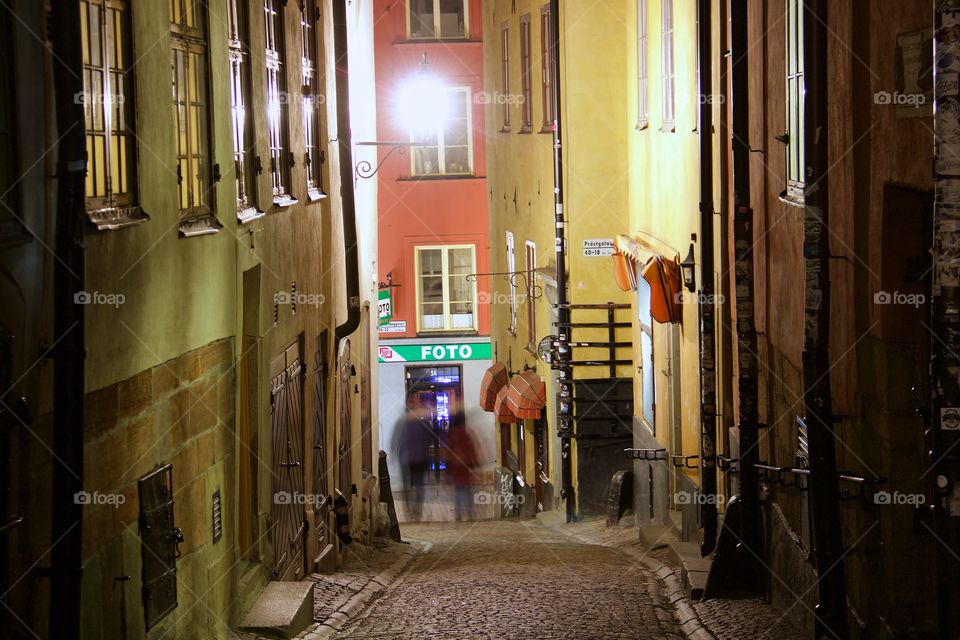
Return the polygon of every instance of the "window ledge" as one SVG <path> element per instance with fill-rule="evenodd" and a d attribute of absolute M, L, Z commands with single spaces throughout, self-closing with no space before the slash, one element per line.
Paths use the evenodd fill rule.
<path fill-rule="evenodd" d="M 404 46 L 419 46 L 425 44 L 450 45 L 482 45 L 482 40 L 477 40 L 462 36 L 456 36 L 447 38 L 420 38 L 412 37 L 400 40 L 394 42 L 395 45 Z"/>
<path fill-rule="evenodd" d="M 88 219 L 101 231 L 119 229 L 137 225 L 149 220 L 150 216 L 142 211 L 139 206 L 133 205 L 134 206 L 111 207 L 106 207 L 97 209 L 87 210 Z"/>
<path fill-rule="evenodd" d="M 265 212 L 260 211 L 251 205 L 237 210 L 237 216 L 238 224 L 242 225 L 258 219 L 264 216 Z"/>
<path fill-rule="evenodd" d="M 642 119 L 637 122 L 636 127 L 635 126 L 636 131 L 643 131 L 649 128 L 649 119 Z"/>
<path fill-rule="evenodd" d="M 472 180 L 485 179 L 485 176 L 478 176 L 471 174 L 448 174 L 446 175 L 431 175 L 413 176 L 401 178 L 397 178 L 397 182 L 422 182 L 439 181 L 437 182 L 456 180 Z"/>
<path fill-rule="evenodd" d="M 326 194 L 318 189 L 313 188 L 308 190 L 307 195 L 307 199 L 308 203 L 318 202 L 322 200 L 327 198 L 327 194 Z"/>
<path fill-rule="evenodd" d="M 778 195 L 778 199 L 782 202 L 788 205 L 801 208 L 806 207 L 804 190 L 803 186 L 790 186 Z"/>
<path fill-rule="evenodd" d="M 504 126 L 499 129 L 500 134 L 501 133 L 510 133 L 511 130 L 510 126 Z"/>
<path fill-rule="evenodd" d="M 479 336 L 478 330 L 427 330 L 419 329 L 416 334 L 418 338 L 425 337 L 475 337 Z"/>
<path fill-rule="evenodd" d="M 662 133 L 676 133 L 675 121 L 666 121 L 662 123 L 662 124 L 659 130 Z"/>
<path fill-rule="evenodd" d="M 532 125 L 524 125 L 517 133 L 520 135 L 532 134 L 533 133 L 533 129 Z"/>
<path fill-rule="evenodd" d="M 203 213 L 198 215 L 182 219 L 179 223 L 179 230 L 181 237 L 187 238 L 206 235 L 211 235 L 219 232 L 223 227 L 212 213 Z"/>
<path fill-rule="evenodd" d="M 300 202 L 295 198 L 288 194 L 278 196 L 274 196 L 273 200 L 273 204 L 275 209 L 286 209 Z"/>

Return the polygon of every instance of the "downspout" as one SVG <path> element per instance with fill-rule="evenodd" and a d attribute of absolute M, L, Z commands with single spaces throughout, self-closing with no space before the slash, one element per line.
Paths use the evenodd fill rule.
<path fill-rule="evenodd" d="M 561 497 L 565 500 L 566 522 L 574 521 L 576 513 L 576 498 L 573 485 L 572 452 L 573 424 L 571 415 L 564 415 L 561 409 L 564 403 L 571 407 L 573 392 L 570 341 L 570 312 L 567 291 L 566 248 L 563 182 L 561 116 L 560 21 L 559 0 L 550 0 L 550 57 L 552 68 L 552 84 L 554 149 L 555 239 L 558 324 L 558 354 L 559 396 L 557 400 L 557 413 L 558 435 L 561 440 Z"/>
<path fill-rule="evenodd" d="M 700 173 L 700 211 L 701 287 L 698 307 L 700 312 L 700 381 L 701 391 L 700 490 L 707 498 L 701 506 L 701 518 L 703 529 L 702 555 L 707 556 L 715 549 L 717 534 L 717 513 L 715 496 L 717 491 L 716 450 L 717 387 L 716 374 L 714 252 L 713 151 L 712 100 L 706 98 L 712 95 L 711 18 L 711 0 L 698 0 L 697 21 L 699 97 L 698 122 Z"/>
<path fill-rule="evenodd" d="M 347 300 L 347 316 L 344 322 L 336 326 L 334 337 L 337 352 L 342 341 L 360 327 L 359 256 L 357 243 L 355 186 L 349 106 L 349 67 L 346 4 L 350 0 L 334 0 L 332 10 L 334 50 L 336 70 L 335 83 L 337 106 L 337 139 L 339 147 L 339 166 L 342 227 L 345 268 L 345 289 Z"/>
<path fill-rule="evenodd" d="M 810 469 L 808 498 L 812 514 L 814 558 L 817 572 L 818 602 L 815 613 L 816 638 L 844 639 L 848 635 L 845 577 L 839 507 L 839 492 L 835 450 L 836 442 L 832 404 L 830 365 L 830 272 L 828 170 L 828 143 L 827 0 L 803 0 L 802 9 L 805 13 L 803 30 L 805 113 L 803 145 L 806 151 L 804 206 L 805 313 L 803 355 L 803 403 L 808 435 Z"/>
<path fill-rule="evenodd" d="M 753 211 L 750 204 L 750 186 L 748 20 L 748 0 L 731 0 L 731 40 L 732 74 L 731 81 L 733 188 L 734 220 L 733 224 L 735 273 L 738 380 L 739 472 L 738 492 L 740 501 L 739 535 L 752 556 L 758 560 L 764 557 L 760 534 L 759 497 L 757 471 L 755 465 L 758 461 L 758 371 L 754 289 L 755 280 Z"/>
<path fill-rule="evenodd" d="M 960 381 L 954 372 L 958 360 L 950 355 L 960 353 L 960 290 L 950 283 L 951 275 L 960 271 L 960 265 L 951 231 L 955 224 L 956 199 L 947 197 L 950 192 L 945 186 L 957 180 L 935 174 L 935 188 L 933 255 L 932 335 L 931 339 L 932 443 L 930 454 L 934 480 L 933 531 L 942 544 L 937 544 L 937 589 L 939 638 L 952 640 L 960 636 L 960 565 L 953 550 L 960 548 L 960 458 L 948 454 L 958 449 L 960 431 L 944 428 L 943 421 L 944 413 L 960 407 Z M 943 142 L 943 134 L 957 126 L 958 117 L 949 106 L 958 99 L 940 79 L 949 75 L 948 56 L 955 55 L 957 45 L 941 42 L 944 15 L 952 15 L 953 7 L 935 1 L 934 26 L 935 49 L 934 80 L 934 114 L 935 172 L 940 162 L 952 157 L 953 150 Z"/>
<path fill-rule="evenodd" d="M 49 627 L 51 638 L 78 638 L 81 620 L 82 508 L 74 496 L 83 489 L 84 434 L 85 350 L 84 305 L 74 303 L 74 296 L 84 285 L 85 176 L 86 168 L 85 125 L 83 106 L 73 97 L 83 91 L 79 2 L 56 2 L 52 9 L 56 130 L 60 136 L 57 148 L 55 255 L 54 268 L 54 384 L 52 459 L 52 511 Z"/>

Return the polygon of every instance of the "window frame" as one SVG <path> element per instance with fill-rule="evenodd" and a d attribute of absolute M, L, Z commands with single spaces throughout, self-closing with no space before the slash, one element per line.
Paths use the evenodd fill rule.
<path fill-rule="evenodd" d="M 426 334 L 475 333 L 479 331 L 479 321 L 478 314 L 479 308 L 478 289 L 476 280 L 466 280 L 470 285 L 472 293 L 472 309 L 473 327 L 452 327 L 452 315 L 450 311 L 451 302 L 448 279 L 452 276 L 449 272 L 449 255 L 452 250 L 461 249 L 470 249 L 472 261 L 471 273 L 476 272 L 477 250 L 476 243 L 456 243 L 454 244 L 438 244 L 418 245 L 414 246 L 415 297 L 416 310 L 415 315 L 418 334 Z M 423 276 L 421 272 L 421 251 L 441 250 L 441 277 L 442 287 L 443 329 L 432 329 L 423 327 L 422 294 L 421 280 Z"/>
<path fill-rule="evenodd" d="M 521 125 L 519 133 L 531 133 L 533 129 L 532 79 L 531 23 L 531 15 L 527 13 L 520 16 L 520 58 L 521 92 L 523 99 L 521 105 Z"/>
<path fill-rule="evenodd" d="M 219 170 L 213 159 L 214 142 L 212 121 L 208 6 L 206 0 L 170 0 L 170 10 L 179 12 L 182 20 L 176 21 L 171 13 L 170 25 L 175 115 L 174 129 L 178 186 L 177 191 L 177 208 L 180 219 L 180 234 L 185 237 L 217 233 L 222 227 L 215 217 L 216 186 L 220 179 Z M 181 147 L 180 124 L 180 110 L 175 107 L 181 105 L 181 96 L 186 96 L 187 109 L 194 103 L 202 110 L 202 115 L 196 119 L 196 125 L 203 128 L 195 142 L 201 149 L 193 149 L 195 135 L 190 128 L 191 118 L 187 117 L 186 148 Z M 189 183 L 187 188 L 188 200 L 187 206 L 183 207 L 183 181 L 188 178 L 183 175 L 182 162 L 187 161 L 189 175 L 194 164 L 203 169 L 204 182 L 200 186 L 203 192 L 196 197 Z M 190 61 L 202 66 L 193 73 L 198 86 L 191 88 L 188 83 L 181 93 L 178 71 L 178 55 L 182 56 L 184 64 L 184 78 L 190 78 Z M 193 24 L 186 18 L 188 6 L 193 12 Z M 203 88 L 203 102 L 198 102 L 197 90 Z"/>
<path fill-rule="evenodd" d="M 661 76 L 662 98 L 661 102 L 662 114 L 662 131 L 674 132 L 676 121 L 676 86 L 675 63 L 675 46 L 674 39 L 675 33 L 673 0 L 662 0 L 661 7 Z"/>
<path fill-rule="evenodd" d="M 550 49 L 550 31 L 552 27 L 552 17 L 549 4 L 544 4 L 541 8 L 540 22 L 541 40 L 541 87 L 542 115 L 543 119 L 541 133 L 552 133 L 555 117 L 554 110 L 553 87 L 554 82 L 553 73 L 553 64 Z"/>
<path fill-rule="evenodd" d="M 413 35 L 412 26 L 412 17 L 411 4 L 410 0 L 405 0 L 405 7 L 406 29 L 407 40 L 417 41 L 446 40 L 469 40 L 470 35 L 469 22 L 469 0 L 460 0 L 463 6 L 464 24 L 463 35 L 443 36 L 441 28 L 440 0 L 432 0 L 433 4 L 434 27 L 432 36 L 417 36 Z"/>
<path fill-rule="evenodd" d="M 433 148 L 433 145 L 425 145 L 418 142 L 416 134 L 411 134 L 410 139 L 415 145 L 410 156 L 410 174 L 412 178 L 423 179 L 432 179 L 456 177 L 470 177 L 474 175 L 473 117 L 472 89 L 467 86 L 451 86 L 446 89 L 447 94 L 462 93 L 466 117 L 465 122 L 466 129 L 468 170 L 464 172 L 448 172 L 446 165 L 445 125 L 449 123 L 449 117 L 446 123 L 440 123 L 436 131 L 437 172 L 423 173 L 417 171 L 417 152 L 424 148 Z"/>
<path fill-rule="evenodd" d="M 649 110 L 649 73 L 647 20 L 648 4 L 647 0 L 637 0 L 637 115 L 637 123 L 636 128 L 641 131 L 649 126 L 650 115 Z"/>
<path fill-rule="evenodd" d="M 258 197 L 256 170 L 256 138 L 252 100 L 252 82 L 250 64 L 250 16 L 248 0 L 227 0 L 228 56 L 230 76 L 231 122 L 236 190 L 237 223 L 243 224 L 262 217 L 264 213 L 257 207 Z"/>
<path fill-rule="evenodd" d="M 502 121 L 501 132 L 509 132 L 511 129 L 511 113 L 509 77 L 510 77 L 509 68 L 510 57 L 509 54 L 509 23 L 505 21 L 501 25 L 500 33 L 501 37 L 500 45 L 501 47 L 501 90 L 503 94 L 502 98 Z"/>
<path fill-rule="evenodd" d="M 290 103 L 287 80 L 288 62 L 286 47 L 285 12 L 286 3 L 282 0 L 263 0 L 264 14 L 264 58 L 268 143 L 272 198 L 274 206 L 278 208 L 288 207 L 299 201 L 292 195 L 292 168 L 294 164 L 294 155 L 290 141 L 289 110 Z"/>
<path fill-rule="evenodd" d="M 786 128 L 785 163 L 786 190 L 781 198 L 788 203 L 803 206 L 805 201 L 804 194 L 805 190 L 804 169 L 806 158 L 805 139 L 805 102 L 804 98 L 805 80 L 804 6 L 802 0 L 787 0 L 785 10 L 785 106 Z"/>
<path fill-rule="evenodd" d="M 528 239 L 525 243 L 525 273 L 527 314 L 527 349 L 536 354 L 537 352 L 536 301 L 536 243 Z"/>
<path fill-rule="evenodd" d="M 307 193 L 307 200 L 314 202 L 327 197 L 324 187 L 323 174 L 323 166 L 325 162 L 325 151 L 320 143 L 324 138 L 322 116 L 323 94 L 319 84 L 320 54 L 320 34 L 315 26 L 319 23 L 320 11 L 316 0 L 301 0 L 301 64 L 304 92 L 302 98 L 302 106 L 304 122 L 304 157 Z"/>
<path fill-rule="evenodd" d="M 116 229 L 140 223 L 150 219 L 139 207 L 138 160 L 138 148 L 136 135 L 135 74 L 131 64 L 133 60 L 133 33 L 129 0 L 80 0 L 81 40 L 83 49 L 84 85 L 83 93 L 86 130 L 85 139 L 87 158 L 85 185 L 85 205 L 88 216 L 99 230 Z M 90 55 L 93 51 L 89 30 L 91 6 L 97 6 L 99 15 L 99 64 L 93 64 Z M 118 162 L 116 167 L 126 172 L 127 191 L 117 192 L 113 186 L 123 178 L 115 175 L 114 154 L 127 155 L 126 162 Z M 103 163 L 99 166 L 93 158 L 92 146 L 94 138 L 102 138 Z M 90 195 L 91 187 L 97 181 L 92 172 L 98 169 L 103 171 L 103 194 Z M 96 131 L 90 126 L 93 119 L 92 110 L 100 109 L 101 130 Z M 93 73 L 99 73 L 101 82 L 94 88 L 92 82 Z M 114 95 L 121 95 L 123 100 L 115 105 L 113 99 Z M 112 66 L 118 57 L 120 66 Z M 114 150 L 113 139 L 117 138 L 117 146 Z M 121 31 L 117 45 L 117 29 Z M 114 60 L 108 55 L 112 49 Z"/>
<path fill-rule="evenodd" d="M 514 276 L 516 272 L 515 239 L 513 233 L 509 230 L 505 230 L 506 244 L 507 271 L 509 280 L 509 289 L 510 323 L 508 330 L 509 333 L 515 336 L 517 335 L 517 327 L 518 305 Z"/>

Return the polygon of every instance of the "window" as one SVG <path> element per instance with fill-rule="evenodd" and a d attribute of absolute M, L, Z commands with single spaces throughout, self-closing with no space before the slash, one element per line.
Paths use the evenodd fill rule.
<path fill-rule="evenodd" d="M 804 25 L 803 6 L 801 0 L 788 0 L 786 20 L 786 94 L 787 134 L 786 138 L 787 148 L 787 201 L 803 203 L 805 154 L 804 145 L 804 48 L 803 43 Z"/>
<path fill-rule="evenodd" d="M 647 0 L 637 0 L 637 74 L 638 106 L 638 129 L 643 129 L 648 125 L 649 115 L 647 43 Z"/>
<path fill-rule="evenodd" d="M 467 25 L 467 0 L 409 0 L 407 16 L 409 38 L 417 39 L 468 38 Z"/>
<path fill-rule="evenodd" d="M 253 119 L 247 111 L 247 102 L 250 95 L 250 77 L 249 62 L 250 58 L 248 25 L 249 19 L 247 3 L 243 0 L 228 0 L 227 12 L 228 28 L 228 54 L 230 75 L 231 107 L 234 162 L 237 202 L 237 217 L 241 224 L 264 215 L 256 209 L 256 179 L 253 149 L 254 142 Z"/>
<path fill-rule="evenodd" d="M 648 283 L 639 272 L 641 268 L 637 266 L 637 299 L 638 317 L 640 332 L 640 363 L 641 385 L 641 416 L 651 430 L 655 431 L 655 418 L 654 414 L 655 402 L 655 374 L 653 352 L 653 322 L 651 312 L 651 291 Z"/>
<path fill-rule="evenodd" d="M 318 68 L 319 53 L 317 35 L 315 27 L 320 19 L 316 0 L 304 0 L 301 9 L 302 72 L 304 92 L 302 103 L 304 122 L 305 160 L 307 179 L 307 197 L 312 201 L 318 200 L 326 196 L 323 189 L 322 170 L 325 155 L 320 145 L 321 135 L 321 126 L 322 96 L 319 89 Z"/>
<path fill-rule="evenodd" d="M 513 276 L 516 271 L 514 240 L 513 232 L 506 231 L 506 244 L 507 270 L 509 274 L 510 288 L 509 296 L 510 306 L 510 324 L 508 329 L 511 334 L 516 335 L 517 327 L 517 312 L 518 303 L 516 295 L 516 288 Z"/>
<path fill-rule="evenodd" d="M 414 147 L 411 156 L 414 176 L 467 175 L 472 174 L 472 129 L 471 98 L 469 88 L 448 88 L 447 93 L 448 104 L 446 121 L 438 126 L 435 130 L 412 136 L 412 140 L 420 146 Z"/>
<path fill-rule="evenodd" d="M 506 132 L 510 130 L 510 102 L 509 98 L 510 94 L 509 79 L 509 28 L 507 23 L 504 23 L 501 28 L 501 76 L 502 108 L 502 124 L 501 131 Z"/>
<path fill-rule="evenodd" d="M 542 89 L 543 131 L 552 131 L 554 119 L 554 108 L 552 54 L 550 45 L 551 39 L 551 17 L 549 5 L 544 5 L 541 10 L 541 53 Z"/>
<path fill-rule="evenodd" d="M 521 133 L 528 133 L 532 130 L 533 122 L 531 54 L 530 14 L 525 14 L 520 20 L 521 67 L 522 119 Z"/>
<path fill-rule="evenodd" d="M 122 0 L 80 0 L 80 13 L 84 71 L 84 89 L 83 98 L 86 132 L 87 170 L 85 187 L 88 215 L 100 230 L 128 226 L 147 219 L 136 206 L 137 188 L 134 124 L 131 33 L 129 4 Z"/>
<path fill-rule="evenodd" d="M 273 200 L 276 206 L 289 206 L 297 201 L 290 194 L 290 169 L 293 163 L 293 155 L 289 148 L 289 100 L 285 77 L 286 71 L 285 62 L 283 0 L 264 0 L 265 54 L 268 126 L 268 132 Z"/>
<path fill-rule="evenodd" d="M 531 241 L 527 241 L 525 245 L 525 271 L 528 338 L 528 348 L 535 352 L 537 348 L 536 319 L 536 244 Z"/>
<path fill-rule="evenodd" d="M 662 49 L 661 53 L 662 81 L 662 112 L 664 129 L 672 130 L 675 122 L 675 84 L 674 49 L 673 0 L 662 0 Z"/>
<path fill-rule="evenodd" d="M 418 332 L 448 331 L 475 331 L 478 326 L 476 317 L 477 299 L 476 281 L 467 280 L 467 276 L 475 272 L 475 247 L 471 245 L 453 245 L 449 246 L 437 246 L 417 247 L 415 251 L 417 279 L 418 321 Z"/>
<path fill-rule="evenodd" d="M 208 99 L 209 94 L 207 52 L 208 47 L 205 11 L 206 3 L 202 0 L 170 0 L 173 89 L 177 158 L 178 206 L 181 216 L 180 232 L 187 236 L 216 232 L 221 227 L 213 218 L 213 190 L 215 180 L 219 179 L 212 164 Z"/>

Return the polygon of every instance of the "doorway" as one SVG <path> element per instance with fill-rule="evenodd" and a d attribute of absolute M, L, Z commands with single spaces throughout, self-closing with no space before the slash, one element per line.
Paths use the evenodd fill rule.
<path fill-rule="evenodd" d="M 457 365 L 444 367 L 416 366 L 407 367 L 405 371 L 407 405 L 409 409 L 427 417 L 430 427 L 430 433 L 428 438 L 426 483 L 445 484 L 448 455 L 445 443 L 450 424 L 450 416 L 463 411 L 461 367 Z"/>

